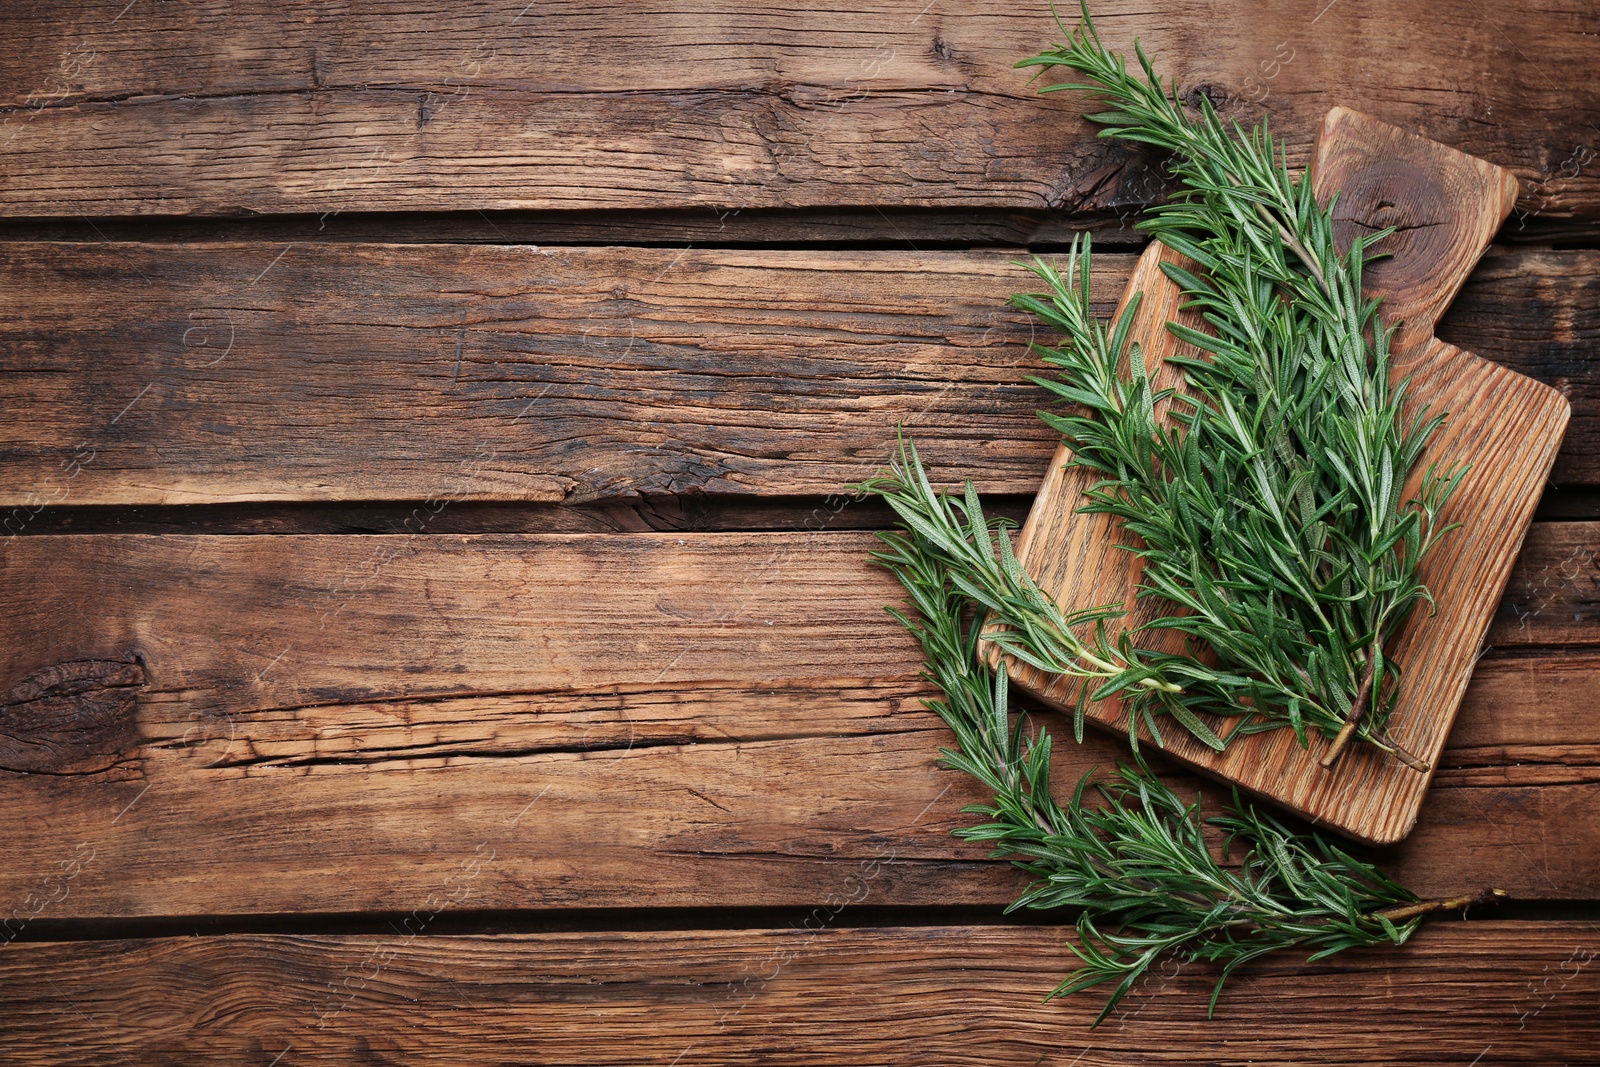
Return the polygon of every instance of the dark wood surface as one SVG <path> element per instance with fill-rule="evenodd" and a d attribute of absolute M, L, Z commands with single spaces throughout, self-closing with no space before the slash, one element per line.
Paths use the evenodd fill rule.
<path fill-rule="evenodd" d="M 1556 387 L 1575 413 L 1545 499 L 1501 602 L 1415 833 L 1379 861 L 1424 894 L 1507 888 L 1504 909 L 1429 922 L 1411 945 L 1308 964 L 1292 955 L 1254 963 L 1206 1021 L 1209 972 L 1169 964 L 1096 1031 L 1093 999 L 1043 1000 L 1069 967 L 1070 916 L 1005 916 L 1019 873 L 949 835 L 979 791 L 935 762 L 949 736 L 926 710 L 914 648 L 881 610 L 898 592 L 865 558 L 887 511 L 846 491 L 888 457 L 897 420 L 916 435 L 941 482 L 973 478 L 1001 514 L 1024 515 L 1052 454 L 1025 321 L 1003 301 L 1027 280 L 1010 262 L 1091 229 L 1103 243 L 1095 295 L 1109 309 L 1141 249 L 1134 212 L 1162 193 L 1152 159 L 1094 139 L 1069 97 L 1038 98 L 1011 63 L 1052 38 L 1049 11 L 955 3 L 622 6 L 28 3 L 8 8 L 0 89 L 0 403 L 0 794 L 10 831 L 0 875 L 0 1060 L 9 1063 L 840 1063 L 1600 1063 L 1600 451 L 1600 98 L 1589 12 L 1549 5 L 1327 4 L 1100 5 L 1114 46 L 1140 37 L 1181 81 L 1244 120 L 1268 111 L 1299 166 L 1327 107 L 1349 104 L 1495 162 L 1519 178 L 1517 209 L 1438 326 L 1439 338 Z M 1058 752 L 1061 783 L 1122 753 L 1097 736 Z"/>
<path fill-rule="evenodd" d="M 1015 248 L 957 252 L 351 244 L 0 242 L 0 338 L 11 358 L 0 401 L 30 414 L 9 424 L 0 454 L 0 497 L 15 525 L 41 505 L 182 504 L 232 501 L 491 500 L 579 504 L 653 493 L 824 497 L 866 477 L 889 458 L 897 422 L 907 426 L 941 480 L 973 479 L 984 492 L 1034 493 L 1056 447 L 1056 438 L 1034 415 L 1049 395 L 1025 379 L 1042 368 L 1025 349 L 1033 329 L 1003 301 L 1026 283 Z M 1563 488 L 1600 486 L 1600 373 L 1586 357 L 1600 338 L 1600 252 L 1509 249 L 1492 250 L 1440 326 L 1441 337 L 1558 388 L 1575 407 L 1554 477 Z M 1099 258 L 1095 290 L 1109 313 L 1135 258 L 1110 253 Z"/>
<path fill-rule="evenodd" d="M 0 801 L 32 829 L 13 844 L 0 895 L 25 896 L 53 860 L 87 841 L 98 856 L 50 912 L 52 918 L 395 911 L 444 875 L 482 839 L 504 856 L 475 889 L 482 908 L 626 907 L 647 887 L 652 906 L 802 906 L 881 849 L 894 850 L 897 904 L 1006 903 L 1016 879 L 948 835 L 981 790 L 933 764 L 946 735 L 920 702 L 916 649 L 881 613 L 896 587 L 867 562 L 868 533 L 777 534 L 316 537 L 79 536 L 18 538 L 0 559 L 0 598 L 17 640 L 0 661 L 6 677 L 38 677 L 8 695 Z M 1480 666 L 1418 831 L 1387 858 L 1419 891 L 1444 896 L 1489 881 L 1526 899 L 1579 899 L 1600 883 L 1600 732 L 1593 718 L 1558 713 L 1600 685 L 1600 650 L 1550 650 L 1543 627 L 1568 615 L 1579 582 L 1565 583 L 1554 602 L 1496 628 L 1522 647 L 1491 653 Z M 1061 784 L 1120 757 L 1116 740 L 1099 736 L 1058 759 Z M 1537 842 L 1538 861 L 1505 866 L 1494 855 Z"/>

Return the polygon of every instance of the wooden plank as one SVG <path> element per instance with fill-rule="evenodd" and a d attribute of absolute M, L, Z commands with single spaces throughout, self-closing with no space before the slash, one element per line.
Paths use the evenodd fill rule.
<path fill-rule="evenodd" d="M 1139 155 L 1094 139 L 1075 99 L 1041 98 L 1013 63 L 1060 36 L 1046 7 L 1004 12 L 971 0 L 880 0 L 870 5 L 784 3 L 755 12 L 723 0 L 676 0 L 643 16 L 630 5 L 540 8 L 514 3 L 319 5 L 294 18 L 259 2 L 195 11 L 101 0 L 67 10 L 40 2 L 15 5 L 0 152 L 0 213 L 31 216 L 597 207 L 879 205 L 1111 208 L 1146 202 L 1160 185 Z M 1443 20 L 1436 2 L 1410 0 L 1369 8 L 1302 0 L 1270 9 L 1240 2 L 1161 13 L 1124 0 L 1096 4 L 1106 43 L 1128 51 L 1136 36 L 1185 87 L 1226 103 L 1225 115 L 1251 120 L 1266 108 L 1299 164 L 1323 113 L 1336 103 L 1356 107 L 1514 169 L 1525 184 L 1524 209 L 1555 216 L 1600 214 L 1592 129 L 1600 104 L 1593 86 L 1551 73 L 1592 68 L 1597 47 L 1565 10 L 1539 8 Z"/>
<path fill-rule="evenodd" d="M 7 1021 L 7 1062 L 20 1065 L 72 1062 L 283 1063 L 678 1064 L 1035 1064 L 1045 1061 L 1094 1066 L 1191 1063 L 1200 1048 L 1209 1062 L 1355 1064 L 1481 1063 L 1590 1064 L 1597 1062 L 1600 935 L 1585 922 L 1431 922 L 1405 946 L 1355 953 L 1309 965 L 1285 953 L 1256 961 L 1237 975 L 1210 1022 L 1204 1016 L 1213 970 L 1174 962 L 1150 973 L 1098 1030 L 1088 1027 L 1098 1009 L 1094 993 L 1045 1003 L 1042 998 L 1071 964 L 1068 928 L 1029 926 L 840 928 L 829 925 L 834 904 L 797 917 L 797 929 L 768 930 L 556 933 L 486 937 L 422 936 L 436 906 L 420 902 L 400 937 L 242 935 L 119 942 L 17 944 L 0 953 L 0 1009 Z M 455 890 L 470 902 L 475 881 L 463 873 Z"/>
<path fill-rule="evenodd" d="M 8 366 L 2 402 L 38 413 L 0 431 L 9 503 L 28 509 L 47 502 L 126 503 L 333 499 L 501 499 L 579 502 L 635 493 L 833 494 L 887 461 L 897 419 L 959 446 L 966 469 L 987 468 L 991 485 L 1033 490 L 1048 454 L 1049 431 L 1032 416 L 1040 392 L 1024 382 L 1027 329 L 1002 301 L 1023 276 L 1004 253 L 947 255 L 446 246 L 117 246 L 113 249 L 6 244 L 0 252 Z M 935 458 L 951 450 L 932 440 Z"/>
<path fill-rule="evenodd" d="M 1439 338 L 1557 388 L 1573 406 L 1573 416 L 1551 477 L 1554 485 L 1576 485 L 1591 482 L 1589 454 L 1600 449 L 1600 404 L 1600 361 L 1596 357 L 1596 344 L 1600 339 L 1600 282 L 1568 271 L 1579 264 L 1551 251 L 1530 253 L 1539 262 L 1519 261 L 1518 253 L 1496 246 L 1485 255 L 1437 328 Z M 1497 314 L 1490 309 L 1520 307 L 1519 314 Z M 1600 270 L 1599 254 L 1582 270 Z M 1589 294 L 1571 302 L 1579 289 Z"/>
<path fill-rule="evenodd" d="M 941 479 L 975 478 L 986 492 L 1035 493 L 1056 442 L 1034 415 L 1047 396 L 1024 378 L 1043 369 L 1025 347 L 1034 330 L 1003 301 L 1029 282 L 1008 251 L 952 253 L 205 243 L 108 245 L 0 242 L 0 406 L 31 413 L 0 428 L 0 524 L 15 533 L 45 506 L 323 500 L 505 500 L 580 503 L 644 494 L 709 493 L 763 496 L 836 493 L 888 461 L 897 421 L 906 424 Z M 1472 333 L 1474 351 L 1562 388 L 1578 409 L 1557 474 L 1569 484 L 1600 483 L 1600 252 L 1493 253 L 1440 329 L 1446 340 Z M 1094 290 L 1108 312 L 1134 263 L 1129 255 L 1100 256 Z"/>
<path fill-rule="evenodd" d="M 1600 551 L 1600 523 L 1536 523 L 1530 530 L 1488 635 L 1487 644 L 1501 648 L 1537 644 L 1592 645 L 1600 642 Z"/>
<path fill-rule="evenodd" d="M 925 691 L 914 646 L 881 611 L 899 590 L 867 561 L 869 534 L 809 532 L 785 534 L 365 537 L 113 535 L 15 538 L 0 553 L 0 604 L 11 638 L 0 650 L 0 799 L 16 826 L 0 878 L 0 897 L 24 919 L 403 910 L 481 847 L 502 858 L 475 883 L 476 908 L 797 905 L 824 897 L 862 859 L 887 857 L 880 904 L 1001 904 L 1020 889 L 1015 871 L 949 836 L 962 805 L 984 799 L 969 780 L 933 766 L 948 732 L 918 704 Z M 1443 894 L 1492 883 L 1523 897 L 1585 900 L 1600 894 L 1600 723 L 1582 713 L 1600 676 L 1600 653 L 1506 653 L 1481 664 L 1417 833 L 1388 858 L 1420 893 Z M 1119 758 L 1120 744 L 1104 736 L 1059 755 L 1060 783 Z M 64 896 L 57 875 L 80 860 Z"/>

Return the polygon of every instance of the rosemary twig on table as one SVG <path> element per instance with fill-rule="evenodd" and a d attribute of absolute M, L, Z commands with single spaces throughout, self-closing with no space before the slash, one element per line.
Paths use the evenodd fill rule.
<path fill-rule="evenodd" d="M 1275 949 L 1299 948 L 1315 960 L 1355 946 L 1405 942 L 1426 913 L 1496 899 L 1499 891 L 1426 902 L 1316 834 L 1299 835 L 1233 796 L 1221 815 L 1202 818 L 1199 802 L 1186 803 L 1141 763 L 1095 782 L 1086 774 L 1064 805 L 1051 794 L 1051 738 L 1030 736 L 1009 711 L 1006 676 L 979 657 L 979 639 L 1008 640 L 1014 654 L 1046 663 L 1076 663 L 1081 677 L 1163 686 L 1156 664 L 1096 659 L 1119 651 L 1100 645 L 1092 661 L 1057 608 L 1016 565 L 1002 522 L 985 520 L 970 482 L 961 500 L 935 493 L 909 440 L 892 469 L 861 488 L 881 494 L 901 519 L 902 532 L 881 534 L 883 548 L 874 554 L 906 587 L 911 612 L 889 609 L 920 642 L 927 678 L 943 696 L 927 703 L 956 734 L 957 747 L 943 750 L 944 763 L 973 776 L 995 795 L 993 803 L 963 809 L 986 820 L 957 834 L 992 845 L 996 856 L 1013 858 L 1035 881 L 1011 908 L 1080 908 L 1075 952 L 1081 964 L 1050 996 L 1054 997 L 1113 982 L 1098 1024 L 1164 952 L 1222 965 L 1207 1012 L 1236 968 Z M 1206 841 L 1207 824 L 1221 834 L 1238 865 L 1219 863 Z M 1008 629 L 985 630 L 991 620 Z"/>
<path fill-rule="evenodd" d="M 1385 726 L 1399 690 L 1400 665 L 1384 652 L 1387 642 L 1417 603 L 1431 600 L 1417 573 L 1421 560 L 1448 530 L 1439 514 L 1465 471 L 1427 472 L 1416 495 L 1405 496 L 1402 485 L 1443 416 L 1402 412 L 1408 381 L 1390 385 L 1389 331 L 1377 317 L 1378 302 L 1362 296 L 1363 267 L 1388 229 L 1358 237 L 1346 254 L 1336 249 L 1330 209 L 1315 200 L 1308 176 L 1294 177 L 1264 123 L 1251 132 L 1225 125 L 1204 96 L 1191 111 L 1135 45 L 1142 78 L 1102 45 L 1085 5 L 1082 24 L 1068 41 L 1018 65 L 1068 68 L 1085 80 L 1044 89 L 1095 92 L 1113 108 L 1090 116 L 1105 136 L 1149 144 L 1173 153 L 1169 168 L 1182 187 L 1172 201 L 1154 208 L 1139 227 L 1191 261 L 1192 268 L 1162 264 L 1206 328 L 1169 323 L 1170 331 L 1205 354 L 1200 358 L 1175 357 L 1189 389 L 1156 389 L 1140 346 L 1129 339 L 1137 298 L 1112 329 L 1095 317 L 1089 305 L 1090 242 L 1075 243 L 1063 269 L 1039 259 L 1032 266 L 1049 291 L 1013 299 L 1063 335 L 1061 347 L 1035 347 L 1064 377 L 1039 382 L 1076 407 L 1067 414 L 1041 413 L 1073 450 L 1073 463 L 1098 475 L 1084 510 L 1109 513 L 1139 539 L 1143 597 L 1162 598 L 1170 609 L 1140 629 L 1176 631 L 1217 658 L 1209 677 L 1195 668 L 1181 696 L 1152 687 L 1130 692 L 1136 720 L 1183 710 L 1183 724 L 1211 747 L 1221 747 L 1215 730 L 1193 728 L 1198 710 L 1236 718 L 1229 736 L 1288 726 L 1305 745 L 1308 726 L 1335 740 L 1330 760 L 1352 735 L 1419 767 L 1388 735 Z"/>

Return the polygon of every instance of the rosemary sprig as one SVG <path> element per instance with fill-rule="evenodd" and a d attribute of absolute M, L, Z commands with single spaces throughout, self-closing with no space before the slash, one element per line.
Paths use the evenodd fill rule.
<path fill-rule="evenodd" d="M 1187 728 L 1220 749 L 1223 743 L 1184 704 L 1185 689 L 1216 681 L 1217 673 L 1190 657 L 1144 652 L 1134 647 L 1128 631 L 1110 639 L 1104 623 L 1123 614 L 1118 607 L 1092 607 L 1065 614 L 1020 567 L 1008 538 L 994 535 L 985 519 L 975 489 L 969 484 L 960 510 L 947 507 L 924 476 L 913 443 L 902 438 L 900 464 L 894 469 L 914 470 L 919 476 L 910 481 L 871 479 L 860 487 L 862 491 L 883 493 L 904 524 L 916 534 L 924 557 L 938 562 L 958 593 L 984 608 L 999 626 L 986 636 L 1000 650 L 1047 673 L 1074 678 L 1080 682 L 1074 725 L 1075 739 L 1082 741 L 1086 703 L 1120 694 L 1146 697 L 1135 704 L 1144 714 L 1129 723 L 1129 741 L 1135 752 L 1139 749 L 1138 726 L 1142 723 L 1161 745 L 1161 735 L 1154 706 L 1170 713 Z M 919 609 L 933 610 L 937 605 L 917 603 Z"/>
<path fill-rule="evenodd" d="M 911 442 L 902 440 L 900 457 L 889 472 L 861 488 L 881 494 L 901 519 L 902 533 L 880 534 L 884 548 L 873 555 L 897 577 L 909 595 L 910 614 L 890 608 L 923 647 L 926 677 L 944 696 L 926 703 L 956 734 L 957 747 L 942 750 L 944 765 L 970 774 L 994 793 L 994 802 L 963 809 L 985 819 L 957 835 L 993 845 L 995 857 L 1010 857 L 1035 880 L 1010 908 L 1080 908 L 1074 951 L 1081 965 L 1049 995 L 1055 997 L 1114 982 L 1098 1024 L 1164 952 L 1222 965 L 1207 1014 L 1235 969 L 1271 950 L 1308 949 L 1312 961 L 1357 946 L 1405 942 L 1426 913 L 1496 899 L 1499 890 L 1451 900 L 1424 901 L 1317 834 L 1299 835 L 1233 796 L 1221 815 L 1202 819 L 1199 801 L 1189 805 L 1140 763 L 1098 781 L 1085 774 L 1065 806 L 1056 802 L 1050 788 L 1050 734 L 1028 735 L 1024 718 L 1010 716 L 1006 675 L 988 666 L 979 655 L 979 640 L 1010 641 L 1013 651 L 1051 664 L 1058 655 L 1081 660 L 1083 650 L 1068 633 L 1078 620 L 1065 618 L 1016 565 L 1002 521 L 985 520 L 970 482 L 960 501 L 934 492 Z M 1140 672 L 1154 682 L 1153 666 L 1107 664 L 1083 672 L 1101 678 Z M 1224 837 L 1224 853 L 1240 855 L 1237 867 L 1217 861 L 1205 838 L 1208 824 Z M 984 632 L 992 615 L 1009 629 Z M 1091 791 L 1103 802 L 1096 807 L 1085 802 Z"/>
<path fill-rule="evenodd" d="M 1136 44 L 1142 79 L 1103 46 L 1084 4 L 1082 24 L 1068 41 L 1018 65 L 1067 68 L 1087 79 L 1043 89 L 1094 91 L 1114 108 L 1089 116 L 1105 136 L 1146 143 L 1174 152 L 1170 167 L 1183 189 L 1139 226 L 1193 262 L 1195 270 L 1163 264 L 1208 330 L 1168 322 L 1169 331 L 1207 356 L 1178 359 L 1190 390 L 1156 390 L 1138 344 L 1128 340 L 1136 299 L 1110 331 L 1089 309 L 1089 242 L 1075 243 L 1063 271 L 1040 259 L 1032 267 L 1050 291 L 1012 300 L 1064 335 L 1061 348 L 1036 347 L 1044 360 L 1064 370 L 1063 381 L 1035 380 L 1078 407 L 1068 414 L 1040 413 L 1067 440 L 1076 464 L 1100 475 L 1084 510 L 1110 513 L 1141 540 L 1142 597 L 1162 597 L 1173 609 L 1140 629 L 1176 631 L 1219 658 L 1211 678 L 1195 670 L 1181 697 L 1156 689 L 1132 694 L 1137 717 L 1197 710 L 1244 718 L 1229 735 L 1290 726 L 1305 745 L 1308 726 L 1337 739 L 1333 756 L 1352 734 L 1417 765 L 1385 732 L 1401 672 L 1384 646 L 1418 601 L 1432 601 L 1416 574 L 1422 558 L 1448 530 L 1439 514 L 1465 471 L 1428 472 L 1416 497 L 1403 496 L 1403 482 L 1443 417 L 1402 413 L 1408 379 L 1390 387 L 1389 336 L 1360 285 L 1370 250 L 1389 230 L 1358 237 L 1346 255 L 1336 249 L 1330 210 L 1317 205 L 1308 176 L 1294 177 L 1264 123 L 1250 132 L 1226 126 L 1203 96 L 1195 113 L 1185 108 L 1175 81 L 1166 88 Z M 1216 733 L 1190 729 L 1213 746 Z"/>

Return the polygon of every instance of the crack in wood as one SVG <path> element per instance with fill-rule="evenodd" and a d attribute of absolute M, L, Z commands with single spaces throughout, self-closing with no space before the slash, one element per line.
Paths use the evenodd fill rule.
<path fill-rule="evenodd" d="M 320 753 L 315 750 L 316 738 L 310 741 L 314 751 L 303 755 L 260 755 L 248 740 L 239 739 L 250 755 L 226 756 L 206 766 L 208 770 L 229 771 L 264 769 L 309 771 L 314 768 L 344 768 L 368 770 L 383 764 L 398 764 L 398 769 L 408 771 L 449 766 L 454 761 L 500 760 L 509 761 L 548 756 L 575 756 L 581 760 L 593 756 L 624 756 L 631 752 L 643 753 L 651 749 L 703 747 L 757 746 L 841 736 L 835 731 L 825 734 L 813 732 L 776 732 L 720 737 L 681 733 L 661 737 L 556 743 L 495 746 L 495 737 L 484 738 L 480 746 L 459 741 L 375 747 L 338 752 Z M 939 732 L 930 722 L 919 729 L 896 730 L 874 729 L 855 736 Z M 724 811 L 730 810 L 690 788 L 689 792 Z"/>

